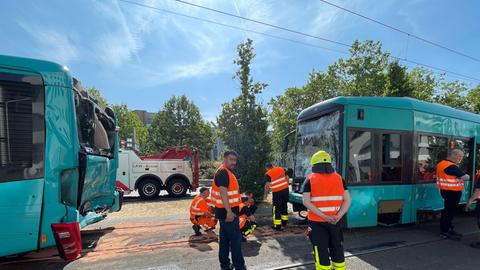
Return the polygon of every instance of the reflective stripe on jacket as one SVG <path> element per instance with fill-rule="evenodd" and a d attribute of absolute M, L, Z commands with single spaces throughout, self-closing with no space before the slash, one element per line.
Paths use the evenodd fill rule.
<path fill-rule="evenodd" d="M 446 168 L 456 164 L 448 160 L 441 160 L 437 165 L 436 169 L 437 187 L 442 190 L 460 191 L 464 190 L 464 181 L 456 176 L 446 174 L 445 171 Z"/>
<path fill-rule="evenodd" d="M 343 203 L 343 197 L 344 191 L 343 182 L 341 176 L 337 173 L 324 174 L 318 173 L 312 173 L 309 177 L 311 189 L 310 193 L 311 199 L 312 204 L 314 205 L 321 211 L 326 215 L 331 216 L 337 215 Z M 312 221 L 321 222 L 325 222 L 325 220 L 311 211 L 309 209 L 308 214 L 308 219 Z"/>
<path fill-rule="evenodd" d="M 288 178 L 285 173 L 285 170 L 281 167 L 274 167 L 269 170 L 265 173 L 270 177 L 271 181 L 271 188 L 272 192 L 278 192 L 288 188 L 289 187 Z"/>
<path fill-rule="evenodd" d="M 229 185 L 227 189 L 228 200 L 231 208 L 234 207 L 239 206 L 239 205 L 241 201 L 241 195 L 239 192 L 239 187 L 238 182 L 235 176 L 230 170 L 226 168 L 222 165 L 217 171 L 218 172 L 219 170 L 224 169 L 227 171 L 229 179 Z M 211 201 L 216 208 L 225 208 L 221 199 L 220 190 L 220 189 L 215 183 L 215 181 L 213 181 L 211 193 Z"/>
<path fill-rule="evenodd" d="M 206 214 L 209 213 L 207 202 L 205 199 L 204 199 L 199 195 L 197 195 L 192 201 L 190 208 L 190 216 L 191 218 L 195 218 L 195 216 L 201 216 Z"/>

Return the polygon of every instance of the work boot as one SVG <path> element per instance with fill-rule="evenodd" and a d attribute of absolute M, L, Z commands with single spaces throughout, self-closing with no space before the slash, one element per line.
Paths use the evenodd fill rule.
<path fill-rule="evenodd" d="M 232 264 L 230 264 L 230 266 L 226 268 L 221 268 L 221 270 L 234 270 L 234 265 Z"/>
<path fill-rule="evenodd" d="M 200 228 L 201 229 L 199 225 L 193 225 L 192 228 L 194 231 L 196 236 L 199 236 L 203 234 L 200 232 Z"/>

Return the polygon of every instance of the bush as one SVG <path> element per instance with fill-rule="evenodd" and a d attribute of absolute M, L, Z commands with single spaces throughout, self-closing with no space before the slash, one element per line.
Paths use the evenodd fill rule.
<path fill-rule="evenodd" d="M 213 179 L 215 173 L 218 168 L 221 164 L 221 162 L 220 161 L 208 160 L 203 160 L 205 161 L 201 161 L 199 165 L 199 171 L 200 179 Z"/>

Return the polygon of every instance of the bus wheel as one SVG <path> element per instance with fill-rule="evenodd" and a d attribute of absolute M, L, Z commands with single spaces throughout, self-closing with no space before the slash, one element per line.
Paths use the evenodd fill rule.
<path fill-rule="evenodd" d="M 301 210 L 303 211 L 298 211 L 298 215 L 302 218 L 306 219 L 308 215 L 308 212 L 305 210 Z"/>
<path fill-rule="evenodd" d="M 182 197 L 186 194 L 188 187 L 186 183 L 183 179 L 179 178 L 174 178 L 169 181 L 167 187 L 167 191 L 171 197 Z"/>
<path fill-rule="evenodd" d="M 158 196 L 160 192 L 160 187 L 159 182 L 153 179 L 145 179 L 140 182 L 140 183 L 138 187 L 139 194 L 141 198 L 146 200 L 151 199 L 158 197 Z"/>

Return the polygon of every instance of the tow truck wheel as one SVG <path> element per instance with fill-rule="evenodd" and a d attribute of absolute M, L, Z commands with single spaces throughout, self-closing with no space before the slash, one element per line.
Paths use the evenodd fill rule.
<path fill-rule="evenodd" d="M 183 179 L 177 178 L 173 179 L 171 179 L 168 183 L 167 187 L 167 191 L 171 197 L 182 197 L 186 194 L 188 187 L 186 183 Z"/>
<path fill-rule="evenodd" d="M 145 179 L 140 182 L 140 183 L 138 187 L 138 191 L 141 198 L 146 200 L 151 199 L 158 197 L 158 196 L 160 192 L 160 187 L 159 182 L 153 179 Z"/>

